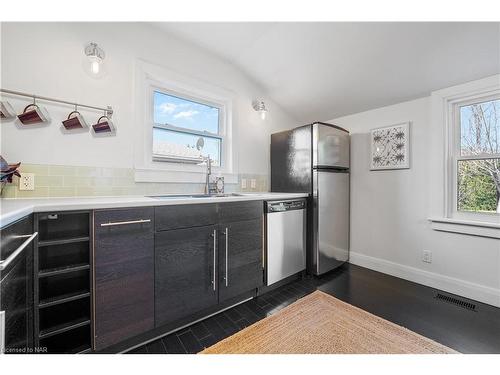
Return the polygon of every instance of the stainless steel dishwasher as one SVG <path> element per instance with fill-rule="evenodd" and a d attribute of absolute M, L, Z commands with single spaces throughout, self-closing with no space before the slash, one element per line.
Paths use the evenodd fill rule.
<path fill-rule="evenodd" d="M 266 226 L 265 230 L 266 238 L 266 285 L 271 285 L 287 277 L 302 271 L 306 266 L 306 199 L 295 199 L 291 200 L 271 201 L 266 202 L 265 208 L 266 216 Z"/>

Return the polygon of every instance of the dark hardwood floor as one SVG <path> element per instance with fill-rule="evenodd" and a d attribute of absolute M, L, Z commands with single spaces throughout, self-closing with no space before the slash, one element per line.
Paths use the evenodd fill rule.
<path fill-rule="evenodd" d="M 320 278 L 309 278 L 295 281 L 198 323 L 138 348 L 129 353 L 196 353 L 277 311 L 304 296 L 318 289 L 362 309 L 423 335 L 463 353 L 500 353 L 500 309 L 492 306 L 476 302 L 476 311 L 472 311 L 435 298 L 436 290 L 428 287 L 350 264 L 346 265 Z"/>

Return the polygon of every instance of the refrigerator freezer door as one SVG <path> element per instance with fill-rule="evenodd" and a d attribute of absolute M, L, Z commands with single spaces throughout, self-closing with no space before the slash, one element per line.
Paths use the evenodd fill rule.
<path fill-rule="evenodd" d="M 277 133 L 271 135 L 271 191 L 276 192 L 303 192 L 310 193 L 312 189 L 311 162 L 311 126 L 304 126 L 293 130 Z"/>
<path fill-rule="evenodd" d="M 326 167 L 349 168 L 349 150 L 350 140 L 349 133 L 334 127 L 317 123 L 313 125 L 312 133 L 313 139 L 312 143 L 313 147 L 313 167 Z"/>
<path fill-rule="evenodd" d="M 349 224 L 350 220 L 349 211 L 349 173 L 344 172 L 326 171 L 322 171 L 314 170 L 314 190 L 313 194 L 314 204 L 314 230 L 313 228 L 314 238 L 313 245 L 314 273 L 319 275 L 329 271 L 339 266 L 348 260 L 349 256 Z"/>

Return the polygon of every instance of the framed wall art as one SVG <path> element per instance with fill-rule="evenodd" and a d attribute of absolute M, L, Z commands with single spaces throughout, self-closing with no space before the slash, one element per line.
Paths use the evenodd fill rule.
<path fill-rule="evenodd" d="M 371 156 L 370 169 L 375 170 L 410 169 L 410 123 L 406 122 L 381 128 L 372 129 L 370 138 L 371 146 Z"/>

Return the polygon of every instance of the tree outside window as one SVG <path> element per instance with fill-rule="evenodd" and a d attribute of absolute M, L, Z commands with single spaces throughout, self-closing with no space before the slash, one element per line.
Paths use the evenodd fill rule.
<path fill-rule="evenodd" d="M 460 154 L 457 158 L 457 211 L 492 213 L 500 213 L 500 99 L 496 99 L 467 105 L 459 106 L 460 144 Z"/>

